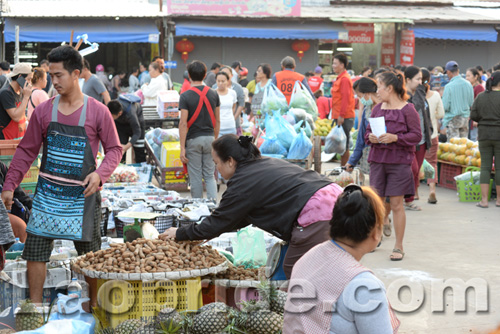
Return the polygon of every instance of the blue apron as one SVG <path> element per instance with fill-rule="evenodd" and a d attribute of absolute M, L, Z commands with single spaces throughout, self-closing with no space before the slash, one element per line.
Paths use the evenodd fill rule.
<path fill-rule="evenodd" d="M 65 239 L 77 241 L 92 241 L 96 200 L 96 193 L 86 198 L 82 195 L 85 189 L 82 183 L 86 176 L 96 170 L 95 161 L 87 134 L 84 127 L 86 118 L 88 96 L 84 95 L 84 101 L 78 126 L 71 126 L 58 123 L 58 107 L 60 96 L 56 97 L 53 102 L 52 119 L 48 127 L 43 147 L 43 155 L 40 172 L 32 207 L 32 213 L 26 231 L 31 234 L 51 239 Z"/>

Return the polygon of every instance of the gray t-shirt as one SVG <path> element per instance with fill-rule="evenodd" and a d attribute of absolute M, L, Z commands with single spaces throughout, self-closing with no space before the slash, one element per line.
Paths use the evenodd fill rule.
<path fill-rule="evenodd" d="M 103 103 L 103 99 L 102 92 L 103 94 L 106 90 L 106 89 L 104 85 L 100 79 L 95 75 L 91 75 L 91 76 L 83 85 L 82 92 L 87 95 L 94 98 L 100 102 Z"/>

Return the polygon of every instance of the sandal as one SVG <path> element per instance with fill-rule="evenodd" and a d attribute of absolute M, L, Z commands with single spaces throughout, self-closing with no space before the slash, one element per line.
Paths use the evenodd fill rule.
<path fill-rule="evenodd" d="M 390 257 L 390 260 L 393 261 L 400 261 L 404 258 L 405 254 L 402 250 L 395 248 L 395 250 L 394 248 Z M 394 253 L 399 254 L 402 256 L 400 257 L 393 257 Z"/>
<path fill-rule="evenodd" d="M 422 209 L 413 202 L 412 202 L 408 204 L 405 204 L 405 209 L 411 211 L 421 211 Z"/>
<path fill-rule="evenodd" d="M 489 207 L 488 206 L 484 206 L 480 204 L 482 203 L 477 203 L 476 205 L 477 207 L 485 209 Z"/>
<path fill-rule="evenodd" d="M 437 202 L 437 200 L 435 194 L 430 194 L 428 199 L 428 203 L 431 204 L 436 204 Z"/>
<path fill-rule="evenodd" d="M 391 222 L 389 219 L 389 224 L 384 224 L 383 227 L 383 235 L 387 237 L 390 237 L 392 233 L 392 229 Z"/>

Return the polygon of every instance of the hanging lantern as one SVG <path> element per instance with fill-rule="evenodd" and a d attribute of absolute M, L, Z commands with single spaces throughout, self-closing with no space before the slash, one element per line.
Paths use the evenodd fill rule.
<path fill-rule="evenodd" d="M 297 52 L 297 55 L 299 59 L 299 61 L 301 61 L 304 55 L 304 52 L 308 51 L 310 47 L 310 45 L 308 41 L 304 40 L 297 40 L 292 43 L 292 49 Z"/>
<path fill-rule="evenodd" d="M 176 43 L 176 50 L 181 53 L 181 57 L 184 62 L 185 64 L 188 58 L 188 54 L 194 50 L 194 44 L 186 38 L 183 38 L 182 40 Z"/>

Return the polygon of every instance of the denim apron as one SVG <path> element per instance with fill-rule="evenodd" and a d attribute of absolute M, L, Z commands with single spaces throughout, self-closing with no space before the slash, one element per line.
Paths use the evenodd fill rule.
<path fill-rule="evenodd" d="M 56 97 L 53 102 L 52 117 L 43 146 L 43 155 L 40 172 L 32 207 L 32 215 L 27 226 L 27 233 L 50 239 L 64 239 L 87 242 L 92 240 L 96 194 L 85 198 L 83 194 L 85 188 L 82 181 L 96 169 L 95 161 L 87 134 L 84 127 L 86 118 L 88 96 L 84 95 L 84 101 L 78 125 L 72 126 L 58 123 L 58 107 L 60 96 Z"/>

